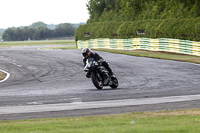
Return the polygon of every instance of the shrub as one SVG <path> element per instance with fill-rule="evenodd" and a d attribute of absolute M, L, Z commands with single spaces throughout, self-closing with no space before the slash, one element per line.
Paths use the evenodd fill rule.
<path fill-rule="evenodd" d="M 130 38 L 142 37 L 155 38 L 167 38 L 182 39 L 187 40 L 200 41 L 200 18 L 182 19 L 177 19 L 171 18 L 173 19 L 162 19 L 150 20 L 130 21 L 125 21 L 117 22 L 113 21 L 105 22 L 97 22 L 91 23 L 84 25 L 79 26 L 79 27 L 76 31 L 75 37 L 76 41 L 79 40 L 85 40 L 97 38 L 119 38 L 123 39 Z M 136 31 L 140 29 L 144 29 L 146 34 L 138 35 Z M 85 36 L 84 37 L 85 33 L 90 33 L 90 36 Z"/>

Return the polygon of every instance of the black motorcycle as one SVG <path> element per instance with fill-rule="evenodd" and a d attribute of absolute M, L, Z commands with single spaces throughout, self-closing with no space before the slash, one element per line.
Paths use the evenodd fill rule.
<path fill-rule="evenodd" d="M 84 67 L 84 71 L 91 74 L 88 76 L 90 77 L 94 85 L 97 89 L 102 89 L 104 85 L 105 86 L 110 86 L 112 88 L 117 88 L 118 86 L 118 80 L 116 76 L 117 75 L 110 76 L 110 74 L 108 70 L 102 65 L 103 62 L 101 61 L 97 62 L 92 58 L 88 58 L 86 62 L 86 66 Z"/>

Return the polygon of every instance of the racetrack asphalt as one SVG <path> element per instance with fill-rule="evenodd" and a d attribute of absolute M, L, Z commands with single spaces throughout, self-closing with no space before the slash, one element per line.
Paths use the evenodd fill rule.
<path fill-rule="evenodd" d="M 86 79 L 83 69 L 81 50 L 52 50 L 36 48 L 20 47 L 14 48 L 16 47 L 8 48 L 0 48 L 0 68 L 10 73 L 10 78 L 6 81 L 0 84 L 0 109 L 6 107 L 32 106 L 39 105 L 46 105 L 46 106 L 54 104 L 77 103 L 97 102 L 133 99 L 156 98 L 191 95 L 195 95 L 200 94 L 200 89 L 199 85 L 200 77 L 200 66 L 196 64 L 174 61 L 131 56 L 102 52 L 98 52 L 103 58 L 109 62 L 111 67 L 118 78 L 119 82 L 119 86 L 117 89 L 113 89 L 106 87 L 102 90 L 97 90 L 93 85 L 90 79 Z M 30 113 L 31 112 L 24 113 L 0 114 L 0 119 L 3 120 L 16 119 L 39 118 L 55 117 L 76 116 L 86 115 L 107 114 L 136 111 L 152 111 L 166 109 L 193 108 L 200 108 L 199 100 L 177 102 L 161 103 L 150 105 L 144 105 L 126 106 L 122 108 L 118 107 L 112 108 L 107 107 L 96 109 L 82 109 L 71 110 L 53 111 Z M 79 104 L 75 104 L 74 106 L 79 106 Z"/>

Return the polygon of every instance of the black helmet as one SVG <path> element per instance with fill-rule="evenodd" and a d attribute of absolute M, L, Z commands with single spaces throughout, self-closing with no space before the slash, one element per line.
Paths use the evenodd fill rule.
<path fill-rule="evenodd" d="M 92 51 L 88 48 L 83 48 L 82 50 L 82 54 L 85 58 L 86 56 L 86 54 L 87 56 L 89 52 L 90 52 Z"/>

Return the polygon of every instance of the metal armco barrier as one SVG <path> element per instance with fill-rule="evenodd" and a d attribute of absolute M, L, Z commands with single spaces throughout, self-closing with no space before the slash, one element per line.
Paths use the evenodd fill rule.
<path fill-rule="evenodd" d="M 77 47 L 80 49 L 86 47 L 92 48 L 95 49 L 103 48 L 104 49 L 111 49 L 130 50 L 135 50 L 140 49 L 144 50 L 157 51 L 163 51 L 179 53 L 187 54 L 192 55 L 200 56 L 200 42 L 191 41 L 187 40 L 172 39 L 164 38 L 155 39 L 145 38 L 139 38 L 121 39 L 112 39 L 104 38 L 100 38 L 98 39 L 93 39 L 82 41 L 83 40 L 78 40 L 77 43 Z"/>

